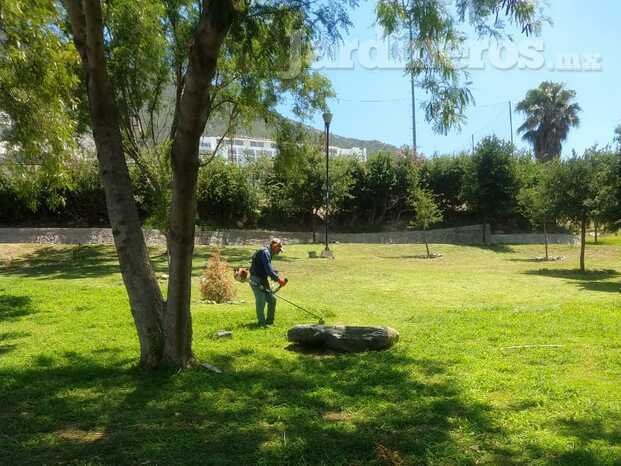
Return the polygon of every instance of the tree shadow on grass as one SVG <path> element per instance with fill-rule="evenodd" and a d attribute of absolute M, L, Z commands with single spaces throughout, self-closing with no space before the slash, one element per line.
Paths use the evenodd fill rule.
<path fill-rule="evenodd" d="M 543 257 L 527 258 L 518 258 L 504 259 L 510 262 L 533 263 L 544 264 L 548 264 L 561 262 L 565 260 L 566 258 L 559 259 L 557 255 L 554 259 L 551 255 L 551 258 L 547 260 Z"/>
<path fill-rule="evenodd" d="M 563 278 L 584 281 L 597 281 L 604 280 L 621 276 L 621 273 L 613 269 L 588 270 L 584 272 L 576 269 L 550 269 L 544 268 L 542 269 L 525 271 L 525 274 L 542 276 L 556 278 Z"/>
<path fill-rule="evenodd" d="M 584 466 L 610 464 L 619 464 L 618 447 L 621 443 L 621 429 L 619 425 L 619 418 L 617 414 L 610 413 L 600 419 L 562 419 L 553 421 L 551 428 L 570 441 L 571 449 L 562 450 L 555 444 L 547 446 L 532 443 L 526 448 L 531 457 L 540 458 L 539 463 L 546 464 Z M 606 426 L 602 419 L 610 421 Z"/>
<path fill-rule="evenodd" d="M 494 445 L 502 443 L 503 433 L 493 420 L 493 410 L 487 405 L 467 398 L 455 382 L 448 367 L 439 361 L 410 358 L 396 351 L 319 358 L 289 353 L 277 358 L 269 355 L 257 355 L 242 351 L 215 357 L 209 362 L 226 369 L 222 375 L 199 369 L 177 373 L 146 374 L 124 366 L 125 362 L 106 366 L 96 360 L 69 353 L 63 365 L 0 370 L 0 386 L 8 408 L 0 413 L 0 445 L 8 463 L 94 462 L 122 464 L 144 462 L 163 464 L 382 464 L 387 453 L 407 464 L 439 461 L 473 463 L 484 455 L 491 462 L 502 462 L 507 453 Z M 260 364 L 251 364 L 253 358 L 260 358 Z"/>
<path fill-rule="evenodd" d="M 595 440 L 602 441 L 612 445 L 621 445 L 621 420 L 616 414 L 616 426 L 608 428 L 604 424 L 601 419 L 560 419 L 559 426 L 563 435 L 577 439 L 580 443 L 585 444 Z M 605 419 L 611 419 L 612 413 Z"/>
<path fill-rule="evenodd" d="M 5 273 L 12 275 L 24 277 L 39 277 L 63 279 L 96 278 L 120 272 L 115 252 L 112 247 L 101 245 L 89 245 L 91 246 L 59 247 L 46 246 L 39 248 L 32 252 L 12 260 L 9 267 L 5 268 Z"/>
<path fill-rule="evenodd" d="M 87 246 L 61 247 L 45 246 L 37 249 L 30 253 L 13 259 L 8 266 L 3 269 L 5 274 L 23 277 L 42 277 L 56 279 L 67 279 L 96 278 L 120 273 L 117 256 L 113 247 L 104 245 L 89 245 Z M 228 247 L 221 250 L 221 256 L 230 263 L 232 267 L 239 266 L 249 267 L 253 249 Z M 203 248 L 195 250 L 193 271 L 194 275 L 199 275 L 205 266 L 213 250 L 212 248 Z M 150 254 L 155 273 L 166 273 L 168 268 L 166 252 L 159 252 L 154 248 L 150 248 Z M 283 256 L 278 256 L 273 259 L 275 263 L 296 261 L 300 259 Z"/>
<path fill-rule="evenodd" d="M 30 296 L 16 296 L 14 295 L 0 294 L 0 322 L 3 321 L 15 320 L 28 315 L 33 314 L 38 311 L 32 307 Z M 0 290 L 2 294 L 5 290 Z"/>
<path fill-rule="evenodd" d="M 462 246 L 480 249 L 485 251 L 489 251 L 497 253 L 514 253 L 515 249 L 511 245 L 505 244 L 465 244 Z"/>
<path fill-rule="evenodd" d="M 592 291 L 611 292 L 621 292 L 621 284 L 616 282 L 604 281 L 621 276 L 621 273 L 612 269 L 588 270 L 584 272 L 574 269 L 545 269 L 531 270 L 523 272 L 528 275 L 535 275 L 560 279 L 570 280 L 583 289 Z"/>
<path fill-rule="evenodd" d="M 429 258 L 426 253 L 395 256 L 375 256 L 384 259 L 412 259 L 421 260 L 421 263 L 424 263 L 425 260 L 432 261 L 438 261 L 444 258 L 444 254 L 440 253 L 436 253 L 432 252 Z"/>
<path fill-rule="evenodd" d="M 14 342 L 17 340 L 21 340 L 22 338 L 30 336 L 30 334 L 26 332 L 7 332 L 3 333 L 0 333 L 0 357 L 16 349 L 18 345 Z"/>

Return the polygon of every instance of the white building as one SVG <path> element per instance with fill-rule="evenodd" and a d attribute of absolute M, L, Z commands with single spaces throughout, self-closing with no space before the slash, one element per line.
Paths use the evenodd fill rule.
<path fill-rule="evenodd" d="M 362 148 L 354 147 L 346 149 L 347 148 L 342 148 L 334 146 L 330 146 L 330 154 L 338 156 L 347 156 L 359 158 L 363 161 L 367 161 L 367 152 L 366 148 Z"/>
<path fill-rule="evenodd" d="M 227 161 L 242 165 L 251 161 L 254 161 L 263 156 L 272 158 L 276 156 L 278 152 L 277 145 L 275 141 L 267 139 L 243 137 L 224 138 L 217 149 L 217 156 Z M 366 148 L 361 148 L 355 147 L 347 149 L 334 146 L 329 146 L 330 154 L 336 156 L 345 156 L 356 157 L 364 161 L 368 160 Z M 219 137 L 211 136 L 203 136 L 200 140 L 199 153 L 202 155 L 212 154 L 218 145 Z"/>
<path fill-rule="evenodd" d="M 212 154 L 217 146 L 217 156 L 234 163 L 241 164 L 256 160 L 262 156 L 266 156 L 273 158 L 277 153 L 276 142 L 265 139 L 240 137 L 224 138 L 218 148 L 219 137 L 211 136 L 205 136 L 200 138 L 199 154 Z"/>

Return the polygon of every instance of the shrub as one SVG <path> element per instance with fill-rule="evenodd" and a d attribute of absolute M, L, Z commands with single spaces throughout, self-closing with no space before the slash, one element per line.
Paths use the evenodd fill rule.
<path fill-rule="evenodd" d="M 241 167 L 218 160 L 214 160 L 199 172 L 197 195 L 197 212 L 200 224 L 204 224 L 238 228 L 255 224 L 257 215 L 257 197 L 252 186 L 252 181 Z"/>
<path fill-rule="evenodd" d="M 220 251 L 216 248 L 208 261 L 200 281 L 200 291 L 203 300 L 212 301 L 219 303 L 230 301 L 236 296 L 236 290 L 230 268 L 228 262 L 221 258 Z"/>

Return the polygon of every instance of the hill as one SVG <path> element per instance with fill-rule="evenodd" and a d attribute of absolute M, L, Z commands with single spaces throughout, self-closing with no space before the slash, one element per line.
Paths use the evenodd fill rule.
<path fill-rule="evenodd" d="M 365 140 L 347 137 L 331 133 L 330 138 L 331 145 L 347 149 L 353 147 L 366 148 L 368 154 L 371 155 L 380 150 L 388 152 L 395 153 L 399 150 L 396 146 L 376 140 Z M 274 139 L 275 128 L 268 126 L 262 119 L 257 119 L 252 124 L 250 128 L 246 128 L 239 131 L 238 136 L 243 136 L 267 139 Z M 219 136 L 225 131 L 225 121 L 214 118 L 209 122 L 204 135 L 215 136 Z M 315 134 L 323 131 L 304 124 L 304 126 L 308 131 Z M 292 123 L 296 121 L 283 117 Z"/>

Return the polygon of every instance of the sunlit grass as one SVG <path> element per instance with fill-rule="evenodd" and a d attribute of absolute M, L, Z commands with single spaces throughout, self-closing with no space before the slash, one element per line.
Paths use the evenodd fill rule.
<path fill-rule="evenodd" d="M 195 263 L 196 286 L 193 299 L 194 346 L 197 357 L 225 370 L 220 376 L 204 369 L 148 376 L 136 369 L 137 339 L 112 247 L 53 247 L 0 245 L 0 400 L 0 461 L 4 464 L 76 463 L 237 464 L 436 464 L 619 464 L 621 453 L 621 321 L 620 317 L 621 243 L 613 236 L 587 248 L 587 274 L 576 273 L 579 249 L 552 245 L 551 255 L 567 256 L 565 261 L 544 263 L 532 260 L 543 253 L 541 246 L 480 247 L 431 245 L 443 258 L 428 260 L 413 257 L 424 253 L 424 245 L 334 245 L 336 260 L 308 259 L 308 250 L 320 251 L 321 245 L 288 246 L 276 265 L 290 280 L 282 295 L 326 317 L 327 323 L 390 325 L 401 332 L 401 342 L 387 352 L 345 356 L 304 355 L 286 350 L 286 329 L 297 323 L 314 322 L 313 318 L 282 302 L 278 303 L 276 326 L 266 331 L 255 328 L 252 295 L 247 285 L 239 285 L 239 305 L 201 305 L 197 281 L 210 249 L 197 248 Z M 252 248 L 224 248 L 223 255 L 233 265 L 247 265 Z M 213 337 L 217 329 L 233 330 L 233 339 L 218 340 Z M 160 250 L 152 251 L 159 273 L 166 264 Z"/>

